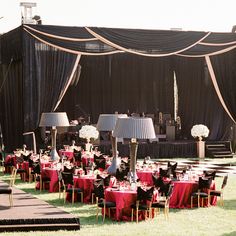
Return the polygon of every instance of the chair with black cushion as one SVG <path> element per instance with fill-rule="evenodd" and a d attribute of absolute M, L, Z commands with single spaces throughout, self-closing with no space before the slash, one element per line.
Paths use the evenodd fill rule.
<path fill-rule="evenodd" d="M 216 171 L 210 171 L 212 172 L 207 171 L 203 171 L 203 176 L 206 178 L 211 177 L 212 179 L 213 180 L 214 180 L 216 175 Z"/>
<path fill-rule="evenodd" d="M 159 201 L 157 202 L 153 202 L 151 206 L 152 210 L 154 208 L 155 210 L 155 214 L 157 209 L 159 214 L 161 208 L 162 209 L 163 209 L 165 217 L 167 220 L 169 217 L 169 205 L 170 201 L 173 191 L 174 185 L 170 183 L 166 184 L 166 190 L 164 196 L 160 197 Z"/>
<path fill-rule="evenodd" d="M 9 185 L 10 186 L 5 187 L 1 187 L 0 190 L 0 194 L 8 194 L 9 196 L 9 198 L 10 206 L 13 207 L 13 187 L 15 182 L 17 170 L 14 166 L 12 169 Z"/>
<path fill-rule="evenodd" d="M 99 179 L 93 182 L 95 183 L 93 185 L 94 189 L 94 194 L 96 198 L 96 204 L 97 208 L 96 215 L 96 222 L 98 222 L 98 217 L 99 209 L 100 207 L 103 211 L 103 223 L 104 223 L 106 215 L 106 209 L 108 209 L 108 215 L 110 219 L 110 210 L 116 208 L 116 203 L 114 202 L 110 202 L 105 200 L 104 195 L 104 184 L 103 179 Z"/>
<path fill-rule="evenodd" d="M 167 166 L 167 168 L 170 168 L 171 172 L 171 173 L 174 179 L 175 178 L 176 179 L 177 178 L 176 174 L 177 164 L 179 163 L 176 162 L 175 164 L 171 164 L 170 161 L 168 161 Z"/>
<path fill-rule="evenodd" d="M 30 157 L 28 161 L 29 165 L 29 171 L 28 169 L 29 175 L 29 182 L 33 182 L 31 181 L 35 180 L 35 176 L 36 174 L 34 172 L 34 166 L 38 164 L 38 162 L 34 162 Z"/>
<path fill-rule="evenodd" d="M 204 199 L 207 199 L 207 206 L 211 205 L 210 204 L 210 188 L 212 183 L 212 179 L 211 177 L 207 178 L 199 177 L 198 187 L 198 191 L 191 194 L 191 209 L 193 206 L 193 199 L 196 198 L 197 198 L 197 207 L 204 206 L 203 204 Z M 201 203 L 200 205 L 200 201 L 201 199 Z"/>
<path fill-rule="evenodd" d="M 106 168 L 106 159 L 102 156 L 96 157 L 98 156 L 94 156 L 94 163 L 95 165 L 94 170 L 99 169 L 105 170 Z"/>
<path fill-rule="evenodd" d="M 30 158 L 32 154 L 30 151 L 28 154 L 22 154 L 24 162 L 25 161 L 29 161 Z"/>
<path fill-rule="evenodd" d="M 63 187 L 64 203 L 66 202 L 66 193 L 69 193 L 71 195 L 72 201 L 72 205 L 74 202 L 75 198 L 75 194 L 80 194 L 81 200 L 82 203 L 83 201 L 83 191 L 79 188 L 75 187 L 73 177 L 73 173 L 67 172 L 61 172 L 62 183 Z"/>
<path fill-rule="evenodd" d="M 36 190 L 39 183 L 39 185 L 40 193 L 44 188 L 45 190 L 45 184 L 49 184 L 51 180 L 50 177 L 44 176 L 42 175 L 41 170 L 40 163 L 38 162 L 33 165 L 33 168 L 31 174 L 35 176 L 35 188 Z"/>
<path fill-rule="evenodd" d="M 159 169 L 159 176 L 167 178 L 170 178 L 171 174 L 171 168 L 170 167 L 166 169 L 160 168 Z"/>
<path fill-rule="evenodd" d="M 167 181 L 163 181 L 163 177 L 158 176 L 160 177 L 158 177 L 154 175 L 152 175 L 153 184 L 156 189 L 157 189 L 160 196 L 165 196 L 166 194 L 169 190 L 169 186 L 171 182 L 172 181 L 165 182 Z"/>
<path fill-rule="evenodd" d="M 65 166 L 64 164 L 63 168 L 63 172 L 74 173 L 75 169 L 75 167 L 73 167 Z"/>
<path fill-rule="evenodd" d="M 75 149 L 74 150 L 74 163 L 77 167 L 78 166 L 82 167 L 82 155 L 81 151 L 79 151 Z"/>
<path fill-rule="evenodd" d="M 20 174 L 22 180 L 25 181 L 26 181 L 26 176 L 27 172 L 26 169 L 22 168 L 23 166 L 24 158 L 22 154 L 21 155 L 17 156 L 19 155 L 16 155 L 16 162 L 17 174 Z"/>
<path fill-rule="evenodd" d="M 152 187 L 148 189 L 145 190 L 139 186 L 138 188 L 137 186 L 137 198 L 136 203 L 131 205 L 132 212 L 131 213 L 131 221 L 133 221 L 134 215 L 134 210 L 136 214 L 136 223 L 138 223 L 138 215 L 139 211 L 144 211 L 145 213 L 145 219 L 147 219 L 147 212 L 149 212 L 149 217 L 151 217 L 151 207 L 153 195 L 154 189 L 154 187 Z"/>
<path fill-rule="evenodd" d="M 103 183 L 105 188 L 110 186 L 110 183 L 111 175 L 108 175 L 104 177 L 98 174 L 97 177 L 97 179 L 103 179 Z"/>
<path fill-rule="evenodd" d="M 222 185 L 221 186 L 221 190 L 210 190 L 210 197 L 214 196 L 219 197 L 220 197 L 220 205 L 223 206 L 224 206 L 223 195 L 224 189 L 227 184 L 228 179 L 228 175 L 225 175 L 223 179 Z"/>
<path fill-rule="evenodd" d="M 128 168 L 125 164 L 121 163 L 121 166 L 120 164 L 119 168 L 116 169 L 116 173 L 115 176 L 118 181 L 123 181 L 128 179 L 129 167 Z"/>

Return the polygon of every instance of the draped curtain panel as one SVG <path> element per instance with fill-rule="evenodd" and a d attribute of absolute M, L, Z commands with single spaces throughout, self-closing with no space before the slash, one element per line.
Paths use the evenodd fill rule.
<path fill-rule="evenodd" d="M 25 113 L 24 122 L 24 131 L 33 131 L 38 127 L 40 116 L 42 112 L 52 112 L 57 103 L 61 93 L 70 77 L 76 60 L 76 55 L 58 50 L 47 45 L 41 43 L 31 37 L 26 33 L 24 33 L 24 76 L 24 115 Z"/>
<path fill-rule="evenodd" d="M 171 62 L 169 58 L 148 58 L 126 54 L 116 54 L 108 56 L 90 57 L 84 56 L 81 60 L 81 77 L 76 88 L 70 87 L 61 104 L 60 109 L 67 111 L 70 116 L 74 118 L 90 114 L 92 123 L 96 123 L 100 113 L 112 113 L 116 111 L 120 113 L 125 113 L 129 110 L 130 113 L 139 113 L 143 112 L 156 114 L 159 111 L 170 113 L 173 118 L 174 106 L 173 72 L 171 66 Z"/>
<path fill-rule="evenodd" d="M 213 68 L 216 78 L 219 89 L 222 96 L 224 100 L 224 102 L 231 115 L 236 122 L 236 90 L 235 92 L 236 86 L 236 50 L 235 50 L 230 51 L 230 52 L 215 56 L 210 57 Z"/>
<path fill-rule="evenodd" d="M 181 117 L 182 125 L 182 131 L 183 138 L 187 139 L 191 139 L 191 129 L 193 125 L 198 124 L 204 124 L 209 128 L 210 132 L 208 139 L 211 140 L 217 140 L 228 139 L 230 136 L 230 127 L 232 124 L 231 120 L 225 112 L 219 101 L 209 76 L 208 70 L 204 58 L 175 58 L 174 62 L 175 66 L 176 78 L 178 87 L 179 101 L 179 116 Z"/>
<path fill-rule="evenodd" d="M 0 115 L 0 119 L 3 135 L 3 140 L 5 147 L 21 147 L 23 139 L 23 118 L 24 120 L 23 113 L 23 83 L 22 61 L 13 61 L 12 63 L 6 64 L 1 64 L 1 76 L 0 74 L 1 81 L 0 104 L 1 110 Z M 2 80 L 5 79 L 5 81 Z"/>

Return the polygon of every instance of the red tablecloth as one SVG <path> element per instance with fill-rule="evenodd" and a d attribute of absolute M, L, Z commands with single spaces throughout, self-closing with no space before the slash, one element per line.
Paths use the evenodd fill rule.
<path fill-rule="evenodd" d="M 170 208 L 190 208 L 191 199 L 191 195 L 192 193 L 197 191 L 198 187 L 198 182 L 192 181 L 173 181 L 174 187 L 172 195 L 170 201 Z M 212 199 L 211 197 L 211 205 L 216 205 L 217 198 L 213 197 Z M 214 181 L 210 189 L 215 189 L 215 183 Z M 196 202 L 194 200 L 194 206 L 196 206 Z"/>
<path fill-rule="evenodd" d="M 152 186 L 153 186 L 153 181 L 152 179 L 153 171 L 141 171 L 139 170 L 135 173 L 137 173 L 137 175 L 141 182 L 144 182 L 142 183 L 146 182 L 147 185 Z"/>
<path fill-rule="evenodd" d="M 69 158 L 73 158 L 74 156 L 74 152 L 70 150 L 61 150 L 63 149 L 59 150 L 59 155 L 62 156 L 60 157 L 65 156 Z"/>
<path fill-rule="evenodd" d="M 86 176 L 77 177 L 79 176 L 74 176 L 74 183 L 75 187 L 79 187 L 83 192 L 83 199 L 84 203 L 88 203 L 91 202 L 91 198 L 93 190 L 93 183 L 95 179 L 95 176 L 91 176 L 85 175 Z"/>
<path fill-rule="evenodd" d="M 112 188 L 107 188 L 105 191 L 105 200 L 107 201 L 111 201 L 116 203 L 116 208 L 115 210 L 111 210 L 111 215 L 112 219 L 119 221 L 122 220 L 127 221 L 131 220 L 131 205 L 136 203 L 137 195 L 137 191 L 129 190 L 116 190 Z M 140 210 L 139 215 L 139 220 L 143 220 L 144 218 L 144 214 Z M 153 199 L 156 199 L 157 201 L 158 196 L 157 192 L 154 192 Z"/>
<path fill-rule="evenodd" d="M 48 187 L 46 186 L 44 187 L 48 188 L 49 192 L 57 192 L 58 190 L 59 185 L 58 184 L 58 173 L 56 169 L 54 169 L 46 167 L 41 170 L 42 177 L 49 177 L 50 179 L 50 183 Z"/>
<path fill-rule="evenodd" d="M 105 191 L 105 200 L 107 201 L 111 201 L 116 203 L 116 208 L 115 213 L 112 209 L 111 212 L 111 216 L 113 219 L 118 221 L 123 220 L 130 220 L 131 218 L 131 210 L 130 205 L 136 202 L 137 194 L 137 192 L 135 191 L 118 191 L 111 188 L 107 188 Z"/>

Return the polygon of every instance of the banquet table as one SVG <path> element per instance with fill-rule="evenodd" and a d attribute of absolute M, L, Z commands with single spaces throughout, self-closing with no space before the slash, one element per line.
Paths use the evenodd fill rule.
<path fill-rule="evenodd" d="M 58 182 L 58 170 L 54 168 L 46 167 L 44 168 L 42 168 L 41 173 L 42 177 L 48 177 L 50 178 L 50 182 L 48 187 L 46 187 L 49 191 L 50 192 L 57 192 L 58 190 L 59 185 Z"/>
<path fill-rule="evenodd" d="M 136 203 L 137 195 L 137 191 L 135 190 L 119 190 L 115 188 L 110 188 L 110 187 L 105 190 L 105 200 L 107 201 L 111 201 L 116 203 L 116 209 L 111 209 L 111 216 L 113 220 L 122 221 L 130 221 L 131 219 L 131 205 Z M 145 216 L 141 210 L 138 214 L 139 214 L 139 220 L 143 220 Z M 154 201 L 158 199 L 158 195 L 156 191 L 154 191 L 153 197 Z"/>
<path fill-rule="evenodd" d="M 198 182 L 196 181 L 172 181 L 172 182 L 174 185 L 174 187 L 172 195 L 170 199 L 170 208 L 190 208 L 190 204 L 191 196 L 192 193 L 197 191 L 198 187 Z M 210 204 L 212 205 L 216 205 L 217 198 L 213 197 L 211 200 Z M 211 189 L 215 189 L 215 182 L 213 181 L 211 188 Z M 196 202 L 194 202 L 194 206 L 196 206 Z"/>
<path fill-rule="evenodd" d="M 94 188 L 93 189 L 93 185 L 95 178 L 95 176 L 93 175 L 85 175 L 83 176 L 74 176 L 74 183 L 75 187 L 79 187 L 83 192 L 83 201 L 84 203 L 88 203 L 91 202 L 92 193 Z"/>
<path fill-rule="evenodd" d="M 116 203 L 116 208 L 115 210 L 111 209 L 111 216 L 114 220 L 121 221 L 119 220 L 124 220 L 126 221 L 131 219 L 131 210 L 130 205 L 136 202 L 137 196 L 137 192 L 133 190 L 119 190 L 112 188 L 107 188 L 105 191 L 105 200 L 107 201 L 111 201 Z"/>
<path fill-rule="evenodd" d="M 153 186 L 153 181 L 152 176 L 154 172 L 151 170 L 139 170 L 136 172 L 138 177 L 141 182 L 145 183 L 150 186 Z"/>
<path fill-rule="evenodd" d="M 65 156 L 69 159 L 72 159 L 74 156 L 74 152 L 71 150 L 65 150 L 61 149 L 60 151 L 59 149 L 59 155 L 60 157 Z"/>

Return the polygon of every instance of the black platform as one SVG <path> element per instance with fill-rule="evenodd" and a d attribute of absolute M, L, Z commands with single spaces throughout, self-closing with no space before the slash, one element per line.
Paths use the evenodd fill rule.
<path fill-rule="evenodd" d="M 152 158 L 168 158 L 189 157 L 189 158 L 198 156 L 197 155 L 197 146 L 196 141 L 192 141 L 185 140 L 181 141 L 175 141 L 169 142 L 171 141 L 157 142 L 150 143 L 146 142 L 139 142 L 137 154 L 137 158 L 144 158 L 145 156 L 149 156 Z M 118 146 L 119 156 L 129 156 L 130 148 L 129 150 L 129 146 L 128 142 L 127 144 L 118 143 Z M 99 148 L 102 153 L 109 155 L 111 154 L 111 144 L 108 143 L 110 142 L 102 142 L 104 143 L 100 143 Z"/>
<path fill-rule="evenodd" d="M 20 190 L 14 187 L 13 196 L 13 200 L 14 206 L 12 207 L 9 206 L 9 200 L 8 195 L 0 195 L 0 232 L 25 231 L 34 231 L 38 230 L 42 231 L 59 230 L 80 230 L 80 223 L 79 218 L 72 215 L 43 201 L 36 198 L 31 195 Z M 8 185 L 4 182 L 0 181 L 0 188 Z"/>

